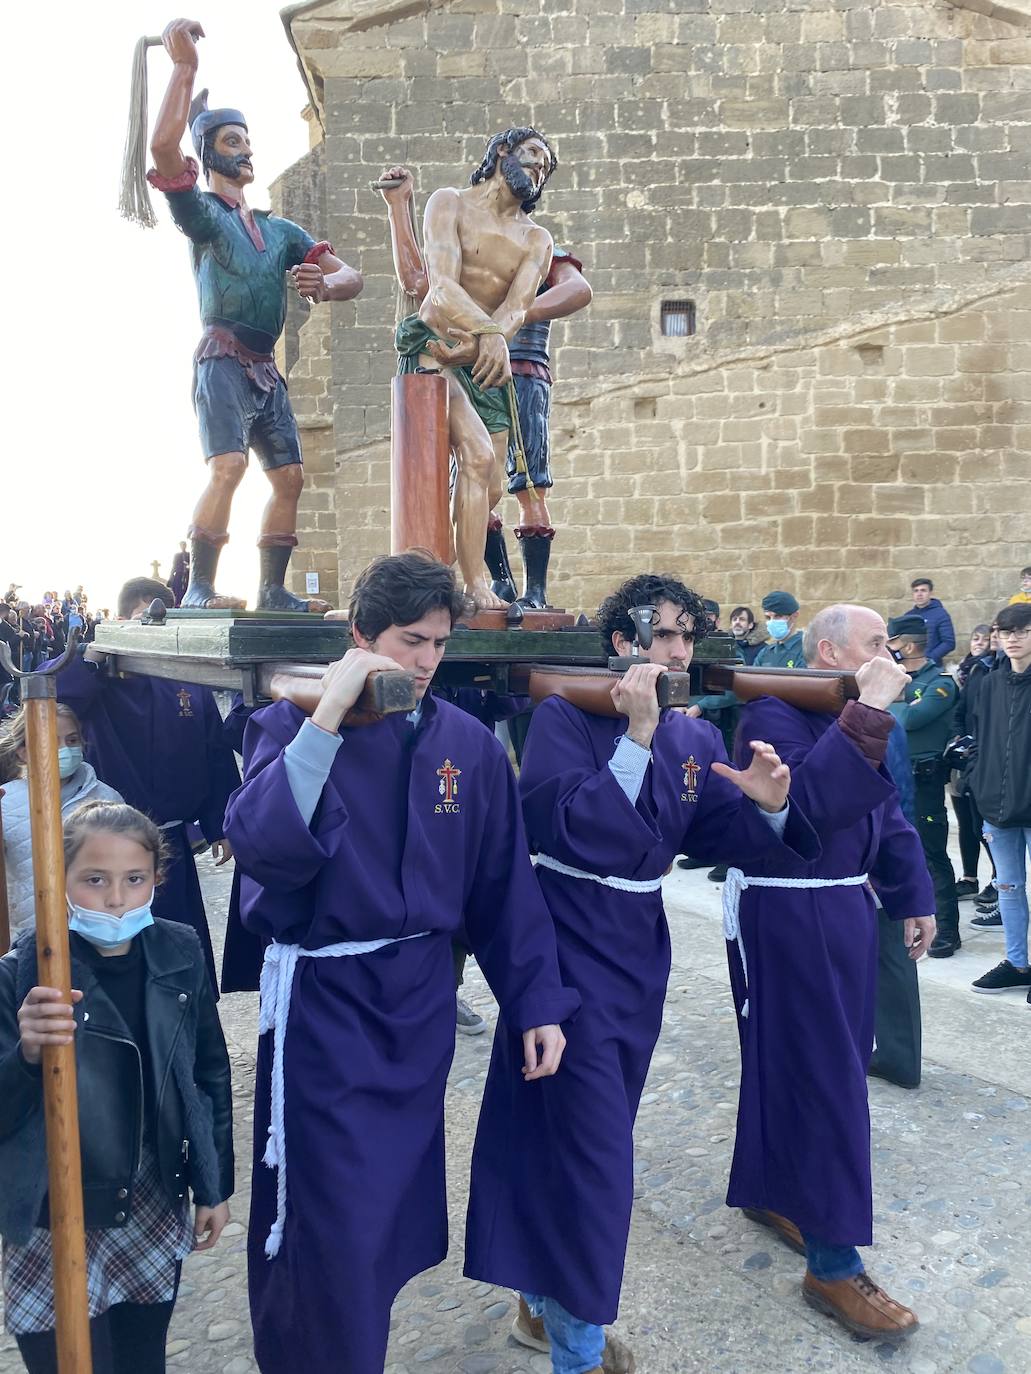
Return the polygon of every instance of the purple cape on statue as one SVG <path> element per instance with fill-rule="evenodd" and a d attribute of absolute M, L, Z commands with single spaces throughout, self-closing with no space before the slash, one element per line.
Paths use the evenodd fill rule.
<path fill-rule="evenodd" d="M 794 1221 L 803 1234 L 833 1245 L 869 1245 L 873 1239 L 870 1134 L 866 1071 L 872 1049 L 878 937 L 875 902 L 865 885 L 796 890 L 752 888 L 741 894 L 740 925 L 748 968 L 748 1017 L 740 1015 L 746 996 L 737 944 L 727 944 L 741 1042 L 742 1072 L 736 1142 L 727 1201 L 730 1206 L 772 1210 Z M 738 734 L 737 758 L 743 758 L 742 740 L 763 737 L 792 769 L 791 791 L 821 836 L 822 854 L 815 863 L 768 858 L 741 866 L 747 876 L 835 879 L 868 873 L 888 916 L 897 919 L 934 914 L 933 891 L 919 837 L 900 812 L 897 791 L 885 766 L 874 767 L 851 736 L 867 739 L 888 714 L 851 702 L 840 719 L 802 711 L 770 697 L 747 705 Z"/>
<path fill-rule="evenodd" d="M 633 1125 L 661 1021 L 670 961 L 669 933 L 658 883 L 677 855 L 686 852 L 711 862 L 739 859 L 744 852 L 772 854 L 777 861 L 818 854 L 818 839 L 793 802 L 782 839 L 733 783 L 709 769 L 713 761 L 727 762 L 721 735 L 712 724 L 664 711 L 652 743 L 652 758 L 636 805 L 629 800 L 608 765 L 627 722 L 590 715 L 555 697 L 536 708 L 519 779 L 528 838 L 538 856 L 537 877 L 555 923 L 562 979 L 580 990 L 584 1008 L 568 1032 L 561 1072 L 532 1097 L 516 1091 L 516 1046 L 498 1030 L 474 1150 L 465 1273 L 474 1278 L 554 1298 L 579 1319 L 600 1325 L 616 1319 L 633 1195 Z M 588 874 L 630 881 L 629 891 L 590 880 Z M 585 875 L 577 878 L 544 866 L 550 858 Z"/>
<path fill-rule="evenodd" d="M 58 700 L 73 708 L 84 726 L 87 758 L 101 779 L 120 792 L 127 803 L 149 815 L 162 829 L 169 852 L 165 877 L 154 893 L 153 915 L 190 925 L 200 937 L 213 986 L 217 988 L 209 930 L 195 862 L 186 833 L 186 824 L 197 821 L 208 843 L 223 839 L 223 819 L 228 800 L 241 781 L 233 753 L 223 742 L 221 717 L 209 688 L 142 676 L 114 677 L 79 656 L 57 678 Z"/>
<path fill-rule="evenodd" d="M 364 728 L 342 730 L 341 744 L 310 826 L 302 822 L 290 786 L 282 753 L 304 721 L 298 709 L 284 702 L 257 712 L 246 728 L 246 781 L 230 803 L 225 823 L 241 869 L 243 924 L 264 937 L 314 950 L 336 943 L 428 935 L 351 957 L 299 958 L 294 978 L 285 1052 L 285 1117 L 289 1189 L 281 1250 L 269 1261 L 263 1248 L 276 1214 L 276 1173 L 262 1164 L 270 1115 L 271 1035 L 261 1036 L 257 1067 L 253 1191 L 248 1250 L 250 1299 L 257 1361 L 264 1374 L 346 1370 L 348 1374 L 383 1374 L 391 1302 L 409 1278 L 444 1259 L 447 1249 L 443 1099 L 455 1038 L 455 990 L 450 938 L 461 928 L 498 1000 L 512 1040 L 533 1026 L 565 1022 L 578 1010 L 579 996 L 561 984 L 552 926 L 530 865 L 513 776 L 503 749 L 491 733 L 463 712 L 427 696 L 418 728 L 398 716 Z M 543 1084 L 524 1084 L 517 1070 L 514 1091 L 533 1097 Z"/>

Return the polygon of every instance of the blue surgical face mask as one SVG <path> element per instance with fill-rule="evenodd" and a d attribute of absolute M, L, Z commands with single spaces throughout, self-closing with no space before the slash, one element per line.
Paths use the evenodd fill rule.
<path fill-rule="evenodd" d="M 59 773 L 62 780 L 67 780 L 76 772 L 83 762 L 84 755 L 81 747 L 61 747 L 58 752 Z"/>
<path fill-rule="evenodd" d="M 766 625 L 767 632 L 772 639 L 777 640 L 785 639 L 788 635 L 789 631 L 788 621 L 784 619 L 774 619 L 768 621 Z"/>
<path fill-rule="evenodd" d="M 83 908 L 68 899 L 69 917 L 69 928 L 99 949 L 111 949 L 132 939 L 144 929 L 153 924 L 151 909 L 153 897 L 152 891 L 146 904 L 126 912 L 120 917 L 109 913 Z"/>

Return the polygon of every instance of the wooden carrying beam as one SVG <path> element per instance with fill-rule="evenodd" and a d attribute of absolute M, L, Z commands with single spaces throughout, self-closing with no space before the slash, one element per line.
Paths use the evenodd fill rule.
<path fill-rule="evenodd" d="M 369 724 L 388 714 L 413 711 L 417 704 L 413 675 L 400 671 L 378 670 L 369 674 L 364 689 L 355 706 L 345 717 L 344 724 L 350 726 Z M 307 715 L 312 714 L 321 700 L 323 676 L 326 670 L 325 665 L 305 664 L 282 664 L 261 666 L 257 675 L 257 689 L 260 696 L 273 701 L 287 700 Z"/>
<path fill-rule="evenodd" d="M 73 1044 L 44 1047 L 42 1064 L 58 1367 L 59 1374 L 90 1374 L 92 1367 L 87 1297 L 85 1244 L 75 1050 Z M 39 985 L 60 989 L 64 1002 L 71 1003 L 71 977 L 56 718 L 56 677 L 34 674 L 23 678 L 21 689 L 26 712 L 26 742 L 36 915 L 36 931 Z"/>
<path fill-rule="evenodd" d="M 656 686 L 660 707 L 684 706 L 701 693 L 731 690 L 743 701 L 771 695 L 803 710 L 838 715 L 849 698 L 859 697 L 854 675 L 820 670 L 759 669 L 733 665 L 709 664 L 702 666 L 700 675 L 693 672 L 668 672 L 660 677 Z M 511 690 L 529 695 L 535 704 L 550 696 L 559 696 L 590 714 L 612 717 L 619 716 L 610 693 L 621 672 L 587 668 L 568 668 L 549 665 L 529 665 L 510 670 Z"/>
<path fill-rule="evenodd" d="M 6 954 L 10 948 L 11 942 L 10 920 L 4 844 L 3 839 L 3 832 L 2 811 L 0 811 L 0 955 Z M 0 800 L 4 795 L 4 790 L 0 787 Z"/>
<path fill-rule="evenodd" d="M 451 531 L 449 509 L 449 417 L 447 380 L 440 372 L 402 374 L 392 379 L 391 446 L 391 552 L 396 554 L 412 548 L 425 548 L 443 563 L 451 562 Z"/>

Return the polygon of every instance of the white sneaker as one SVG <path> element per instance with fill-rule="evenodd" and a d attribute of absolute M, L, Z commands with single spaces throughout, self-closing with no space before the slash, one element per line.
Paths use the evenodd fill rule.
<path fill-rule="evenodd" d="M 460 1033 L 472 1036 L 484 1033 L 487 1029 L 487 1022 L 460 997 L 456 995 L 456 1030 Z"/>

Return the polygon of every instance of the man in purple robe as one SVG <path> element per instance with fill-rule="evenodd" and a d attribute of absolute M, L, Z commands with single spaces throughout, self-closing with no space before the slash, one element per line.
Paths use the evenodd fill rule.
<path fill-rule="evenodd" d="M 634 1357 L 603 1325 L 616 1317 L 633 1199 L 633 1124 L 660 1026 L 671 957 L 660 883 L 678 854 L 688 852 L 711 863 L 769 852 L 773 864 L 813 858 L 819 842 L 804 817 L 786 804 L 789 776 L 773 749 L 756 741 L 746 771 L 730 769 L 722 739 L 714 725 L 657 706 L 656 681 L 663 672 L 685 669 L 709 622 L 699 596 L 675 579 L 644 574 L 624 583 L 597 615 L 605 649 L 630 654 L 636 634 L 630 612 L 645 603 L 655 607 L 652 644 L 612 690 L 618 718 L 589 714 L 556 697 L 536 707 L 519 780 L 529 843 L 537 855 L 537 876 L 556 927 L 562 977 L 580 990 L 584 1010 L 571 1028 L 561 1076 L 530 1097 L 513 1091 L 516 1051 L 508 1036 L 497 1035 L 474 1150 L 465 1272 L 470 1277 L 516 1288 L 522 1294 L 513 1334 L 522 1344 L 550 1353 L 556 1374 L 631 1370 Z"/>
<path fill-rule="evenodd" d="M 552 925 L 530 865 L 514 779 L 501 743 L 479 721 L 427 692 L 462 602 L 449 568 L 418 552 L 377 560 L 356 581 L 348 619 L 357 648 L 327 670 L 320 704 L 309 721 L 289 702 L 272 705 L 254 714 L 244 735 L 245 779 L 225 818 L 241 870 L 243 923 L 271 941 L 264 960 L 255 1114 L 255 1161 L 247 1262 L 256 1356 L 262 1374 L 340 1370 L 352 1374 L 383 1374 L 392 1299 L 410 1278 L 444 1259 L 447 1249 L 443 1099 L 455 1041 L 455 998 L 451 940 L 461 930 L 499 1002 L 505 1035 L 519 1048 L 510 1090 L 535 1097 L 558 1066 L 565 1040 L 558 1024 L 575 1015 L 580 998 L 562 985 Z M 414 674 L 419 704 L 414 712 L 359 727 L 342 724 L 372 670 L 400 666 Z"/>
<path fill-rule="evenodd" d="M 856 1246 L 872 1244 L 870 1129 L 866 1074 L 873 1044 L 878 948 L 877 915 L 871 883 L 888 918 L 905 921 L 904 941 L 914 960 L 926 953 L 935 930 L 933 890 L 918 835 L 901 813 L 896 788 L 883 762 L 894 721 L 888 709 L 909 680 L 887 649 L 887 628 L 879 614 L 860 606 L 833 606 L 817 614 L 805 632 L 804 653 L 810 667 L 855 671 L 862 694 L 837 717 L 803 711 L 768 697 L 745 706 L 736 751 L 744 759 L 742 741 L 761 733 L 792 769 L 792 792 L 821 836 L 823 854 L 813 863 L 783 855 L 757 856 L 729 874 L 724 889 L 724 922 L 741 1045 L 742 1081 L 728 1203 L 768 1226 L 808 1259 L 802 1294 L 810 1305 L 838 1319 L 855 1334 L 889 1340 L 904 1337 L 918 1325 L 915 1314 L 893 1300 L 867 1276 Z"/>
<path fill-rule="evenodd" d="M 160 827 L 170 854 L 164 879 L 154 892 L 154 916 L 190 925 L 199 934 L 216 996 L 217 982 L 206 913 L 187 825 L 196 821 L 219 866 L 233 857 L 222 828 L 226 806 L 240 779 L 233 752 L 224 742 L 220 715 L 210 688 L 141 676 L 111 677 L 100 668 L 104 655 L 90 647 L 57 676 L 58 699 L 75 710 L 83 726 L 87 758 L 103 781 L 116 789 L 128 803 L 151 817 Z M 148 577 L 128 581 L 119 592 L 118 619 L 139 619 L 156 598 L 171 606 L 172 594 L 166 585 Z"/>

